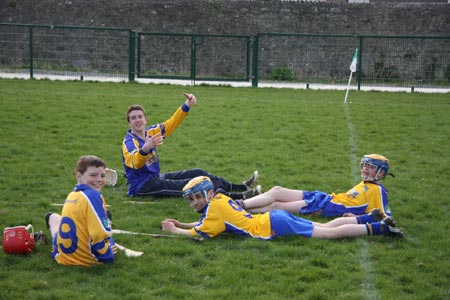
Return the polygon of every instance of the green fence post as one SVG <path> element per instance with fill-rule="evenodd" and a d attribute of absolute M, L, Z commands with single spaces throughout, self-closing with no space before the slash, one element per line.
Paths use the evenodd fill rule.
<path fill-rule="evenodd" d="M 29 57 L 30 79 L 33 79 L 34 75 L 33 66 L 33 26 L 30 26 L 29 29 Z"/>
<path fill-rule="evenodd" d="M 252 87 L 258 87 L 258 63 L 259 43 L 259 35 L 257 35 L 253 37 L 253 55 L 252 82 Z"/>
<path fill-rule="evenodd" d="M 249 81 L 250 77 L 250 66 L 251 54 L 250 50 L 251 44 L 251 37 L 249 36 L 247 36 L 246 41 L 246 73 L 245 77 L 247 82 Z"/>
<path fill-rule="evenodd" d="M 194 34 L 192 34 L 191 39 L 191 67 L 190 78 L 191 80 L 195 80 L 196 74 L 196 35 Z"/>
<path fill-rule="evenodd" d="M 141 33 L 137 33 L 136 39 L 137 41 L 137 58 L 136 75 L 139 79 L 141 76 L 141 37 L 142 37 Z"/>
<path fill-rule="evenodd" d="M 129 38 L 129 69 L 128 80 L 131 82 L 135 80 L 135 36 L 135 32 L 131 30 L 130 29 Z"/>
<path fill-rule="evenodd" d="M 363 37 L 359 37 L 359 53 L 358 62 L 357 67 L 358 65 L 358 74 L 357 79 L 358 91 L 360 91 L 361 84 L 361 80 L 362 76 L 361 75 L 362 67 L 362 63 L 363 45 Z"/>

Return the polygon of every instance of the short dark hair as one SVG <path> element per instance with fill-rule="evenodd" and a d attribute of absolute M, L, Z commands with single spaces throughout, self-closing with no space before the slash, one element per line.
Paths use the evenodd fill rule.
<path fill-rule="evenodd" d="M 88 168 L 92 166 L 97 167 L 105 167 L 106 169 L 106 163 L 100 158 L 96 156 L 90 155 L 85 155 L 80 157 L 77 163 L 76 168 L 76 172 L 81 172 L 79 173 L 84 174 Z"/>
<path fill-rule="evenodd" d="M 129 116 L 130 112 L 137 110 L 142 111 L 144 115 L 145 116 L 146 116 L 145 111 L 143 107 L 143 106 L 136 104 L 132 105 L 130 105 L 127 110 L 127 119 L 128 123 L 130 121 Z"/>

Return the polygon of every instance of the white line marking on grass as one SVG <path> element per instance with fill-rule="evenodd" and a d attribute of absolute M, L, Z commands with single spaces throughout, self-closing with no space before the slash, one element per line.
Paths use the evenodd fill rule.
<path fill-rule="evenodd" d="M 354 181 L 359 181 L 359 167 L 357 163 L 358 159 L 358 150 L 357 150 L 355 141 L 357 140 L 357 135 L 353 126 L 351 115 L 349 111 L 349 105 L 345 103 L 344 107 L 345 115 L 347 122 L 349 133 L 349 146 L 350 144 L 349 158 L 351 165 L 351 172 L 352 176 L 356 176 Z"/>
<path fill-rule="evenodd" d="M 360 266 L 365 276 L 362 279 L 361 287 L 363 299 L 379 299 L 377 290 L 373 283 L 374 282 L 373 277 L 373 267 L 372 262 L 371 255 L 368 242 L 366 239 L 358 239 L 358 245 L 361 251 L 360 254 Z"/>
<path fill-rule="evenodd" d="M 362 280 L 361 288 L 363 299 L 378 299 L 378 293 L 373 283 L 373 271 L 372 258 L 369 247 L 368 241 L 365 239 L 358 239 L 358 245 L 360 249 L 360 253 L 359 262 L 364 275 L 365 275 Z M 352 176 L 355 176 L 355 182 L 359 182 L 359 168 L 358 159 L 359 161 L 358 153 L 355 141 L 357 140 L 357 135 L 352 122 L 351 115 L 348 104 L 344 104 L 344 110 L 349 132 L 349 144 L 350 146 L 349 157 L 351 165 L 351 172 Z"/>

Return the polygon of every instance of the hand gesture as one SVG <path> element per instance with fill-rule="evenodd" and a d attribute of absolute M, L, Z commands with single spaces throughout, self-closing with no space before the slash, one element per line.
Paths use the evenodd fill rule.
<path fill-rule="evenodd" d="M 183 93 L 183 94 L 186 98 L 185 104 L 189 107 L 191 107 L 191 106 L 196 104 L 197 103 L 197 99 L 196 98 L 193 94 Z"/>
<path fill-rule="evenodd" d="M 150 150 L 151 149 L 163 144 L 163 135 L 162 137 L 161 133 L 156 133 L 156 134 L 152 136 L 148 135 L 145 138 L 145 142 L 143 146 L 142 147 L 143 150 L 148 153 Z"/>
<path fill-rule="evenodd" d="M 176 231 L 176 227 L 175 222 L 179 222 L 178 221 L 171 219 L 166 219 L 161 222 L 161 227 L 163 231 L 166 231 L 174 233 Z"/>
<path fill-rule="evenodd" d="M 181 222 L 175 219 L 166 219 L 163 221 L 161 222 L 169 222 L 173 223 L 176 227 L 181 227 Z"/>

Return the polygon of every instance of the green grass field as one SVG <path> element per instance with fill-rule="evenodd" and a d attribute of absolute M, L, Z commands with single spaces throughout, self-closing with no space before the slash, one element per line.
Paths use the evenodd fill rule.
<path fill-rule="evenodd" d="M 365 153 L 380 153 L 389 158 L 395 178 L 389 177 L 383 181 L 389 192 L 390 207 L 397 223 L 405 233 L 405 239 L 398 241 L 383 236 L 329 241 L 296 237 L 265 241 L 228 235 L 198 243 L 182 239 L 158 239 L 142 236 L 116 235 L 116 241 L 132 249 L 146 252 L 140 258 L 127 258 L 120 252 L 115 264 L 90 268 L 58 266 L 50 257 L 50 245 L 38 245 L 34 254 L 25 257 L 0 254 L 0 283 L 1 299 L 301 299 L 450 299 L 449 181 L 450 157 L 450 94 L 350 92 L 348 104 L 343 104 L 345 92 L 280 89 L 266 89 L 197 86 L 193 87 L 115 83 L 63 82 L 2 79 L 0 83 L 1 146 L 0 189 L 0 228 L 31 223 L 36 231 L 45 229 L 44 214 L 49 211 L 60 212 L 62 203 L 75 184 L 74 167 L 80 155 L 93 154 L 102 157 L 110 167 L 121 171 L 121 143 L 127 128 L 125 110 L 131 104 L 139 103 L 145 106 L 150 124 L 166 120 L 183 101 L 182 91 L 194 93 L 199 101 L 183 124 L 158 148 L 163 172 L 198 167 L 237 182 L 247 178 L 255 169 L 260 171 L 263 191 L 277 185 L 300 189 L 345 192 L 359 181 L 359 159 Z M 104 187 L 103 193 L 113 213 L 115 228 L 140 232 L 161 233 L 160 223 L 163 218 L 173 217 L 185 222 L 198 220 L 199 215 L 192 211 L 184 199 L 130 198 L 126 196 L 127 182 L 120 176 L 117 187 Z M 130 200 L 143 200 L 145 204 L 130 204 Z M 318 217 L 308 217 L 317 221 L 327 221 Z"/>

